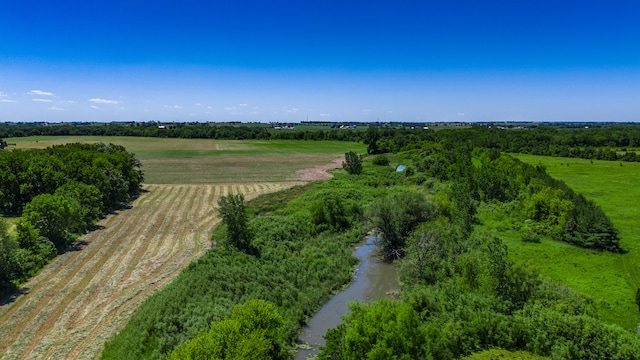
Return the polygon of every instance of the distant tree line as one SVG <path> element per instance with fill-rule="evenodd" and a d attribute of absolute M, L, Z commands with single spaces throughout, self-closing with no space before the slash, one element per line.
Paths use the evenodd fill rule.
<path fill-rule="evenodd" d="M 640 146 L 640 126 L 628 125 L 615 125 L 587 128 L 544 126 L 522 129 L 507 129 L 498 127 L 474 126 L 469 128 L 447 129 L 437 131 L 399 126 L 390 126 L 378 124 L 366 128 L 360 127 L 356 130 L 329 129 L 325 130 L 302 130 L 274 132 L 264 126 L 253 125 L 205 123 L 186 123 L 172 124 L 160 129 L 157 122 L 122 123 L 72 125 L 68 124 L 45 125 L 24 123 L 16 124 L 0 124 L 0 138 L 34 136 L 128 136 L 174 138 L 223 139 L 240 140 L 254 139 L 263 140 L 329 140 L 363 142 L 368 145 L 368 154 L 378 154 L 420 148 L 423 141 L 450 143 L 464 143 L 472 147 L 496 148 L 504 152 L 604 160 L 640 161 L 640 155 L 636 151 Z"/>
<path fill-rule="evenodd" d="M 26 280 L 57 254 L 64 251 L 75 240 L 77 235 L 86 232 L 102 216 L 120 207 L 139 191 L 143 178 L 139 161 L 122 146 L 110 144 L 75 144 L 53 146 L 45 149 L 16 150 L 0 152 L 0 214 L 20 217 L 13 232 L 8 232 L 8 224 L 1 217 L 0 236 L 0 293 L 13 290 L 17 282 Z"/>
<path fill-rule="evenodd" d="M 528 129 L 512 129 L 490 128 L 480 126 L 464 129 L 449 129 L 437 131 L 409 130 L 384 131 L 376 127 L 369 127 L 362 136 L 362 140 L 367 145 L 369 154 L 375 154 L 420 148 L 424 142 L 440 142 L 444 144 L 464 144 L 472 148 L 477 147 L 494 148 L 504 152 L 563 157 L 571 157 L 603 160 L 640 161 L 640 126 L 625 125 L 590 129 L 576 128 L 539 127 Z"/>
<path fill-rule="evenodd" d="M 348 141 L 360 141 L 360 131 L 333 129 L 321 130 L 271 131 L 266 127 L 258 125 L 238 125 L 207 123 L 172 124 L 160 128 L 157 122 L 149 122 L 145 123 L 121 124 L 103 124 L 77 125 L 63 124 L 55 125 L 15 124 L 8 125 L 0 123 L 0 138 L 35 136 L 126 136 L 172 138 L 199 139 L 218 139 L 241 140 L 255 139 L 260 140 L 325 140 Z"/>

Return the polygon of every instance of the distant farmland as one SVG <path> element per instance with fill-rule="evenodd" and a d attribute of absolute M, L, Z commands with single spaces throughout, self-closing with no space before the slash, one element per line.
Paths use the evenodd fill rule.
<path fill-rule="evenodd" d="M 41 148 L 57 144 L 72 142 L 97 142 L 112 143 L 123 146 L 141 160 L 145 174 L 145 182 L 156 184 L 199 184 L 267 181 L 312 180 L 301 176 L 301 170 L 325 165 L 351 151 L 366 153 L 366 145 L 350 142 L 294 140 L 230 140 L 180 139 L 82 136 L 76 137 L 39 137 L 11 138 L 7 142 L 16 143 L 16 148 Z"/>
<path fill-rule="evenodd" d="M 340 166 L 340 159 L 346 151 L 354 150 L 363 153 L 365 145 L 345 142 L 282 141 L 228 141 L 101 137 L 40 137 L 9 139 L 18 148 L 42 147 L 69 142 L 103 142 L 123 145 L 141 159 L 146 176 L 145 190 L 130 208 L 108 217 L 99 222 L 100 229 L 82 236 L 77 251 L 70 251 L 57 258 L 23 287 L 25 293 L 0 307 L 0 353 L 3 359 L 93 358 L 99 354 L 107 340 L 121 330 L 140 304 L 157 289 L 168 283 L 190 262 L 199 257 L 211 246 L 211 231 L 219 221 L 215 208 L 219 197 L 229 194 L 243 193 L 248 200 L 264 193 L 279 191 L 325 176 L 324 170 Z"/>

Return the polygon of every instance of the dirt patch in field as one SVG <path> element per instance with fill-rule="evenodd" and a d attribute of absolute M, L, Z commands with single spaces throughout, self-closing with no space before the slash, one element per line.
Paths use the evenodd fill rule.
<path fill-rule="evenodd" d="M 342 162 L 344 161 L 344 157 L 334 159 L 331 163 L 325 165 L 321 165 L 296 171 L 296 177 L 290 180 L 312 181 L 327 180 L 334 176 L 327 171 L 331 170 L 338 169 L 342 167 Z"/>

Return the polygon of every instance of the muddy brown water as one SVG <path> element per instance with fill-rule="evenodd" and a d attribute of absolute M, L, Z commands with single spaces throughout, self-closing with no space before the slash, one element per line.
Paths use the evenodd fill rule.
<path fill-rule="evenodd" d="M 319 347 L 325 345 L 324 335 L 328 329 L 337 327 L 342 321 L 342 316 L 349 312 L 348 304 L 353 301 L 368 302 L 381 298 L 390 298 L 399 291 L 399 286 L 397 272 L 393 265 L 381 261 L 376 254 L 375 236 L 369 236 L 364 244 L 357 248 L 354 253 L 360 262 L 354 276 L 354 280 L 349 287 L 334 296 L 314 315 L 303 329 L 303 333 L 299 336 L 298 341 L 301 346 L 295 356 L 295 360 L 313 359 L 319 351 Z"/>

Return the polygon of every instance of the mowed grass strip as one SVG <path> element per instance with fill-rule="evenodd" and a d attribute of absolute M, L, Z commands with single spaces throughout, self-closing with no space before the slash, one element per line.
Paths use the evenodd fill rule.
<path fill-rule="evenodd" d="M 29 348 L 24 352 L 27 354 L 34 353 L 38 354 L 45 353 L 45 358 L 50 358 L 59 345 L 65 346 L 70 343 L 61 344 L 57 343 L 54 334 L 64 333 L 66 329 L 76 328 L 78 323 L 82 322 L 82 317 L 75 317 L 70 309 L 82 309 L 85 304 L 90 305 L 97 300 L 90 297 L 96 293 L 99 285 L 107 281 L 119 279 L 122 284 L 133 269 L 125 267 L 129 264 L 137 264 L 132 257 L 142 248 L 148 245 L 151 241 L 140 241 L 143 239 L 133 239 L 126 252 L 115 250 L 113 256 L 100 257 L 97 262 L 90 267 L 83 267 L 74 278 L 80 278 L 79 283 L 72 290 L 73 296 L 68 296 L 57 305 L 55 312 L 48 320 L 46 328 L 54 328 L 47 336 L 35 336 L 30 343 L 39 347 L 35 349 Z M 172 212 L 171 206 L 175 205 L 181 194 L 179 191 L 166 196 L 159 196 L 163 203 L 157 204 L 158 208 L 163 208 L 167 211 L 152 211 L 148 212 L 154 215 L 153 219 L 142 219 L 135 221 L 139 226 L 148 223 L 152 225 L 142 228 L 143 233 L 154 233 L 154 227 L 165 222 L 164 218 Z M 120 268 L 125 275 L 115 276 L 114 272 Z M 135 233 L 133 229 L 128 230 Z"/>
<path fill-rule="evenodd" d="M 74 251 L 63 254 L 28 283 L 29 293 L 20 297 L 14 302 L 2 306 L 0 314 L 0 352 L 4 359 L 93 358 L 99 354 L 105 341 L 119 331 L 145 299 L 176 276 L 189 262 L 200 256 L 209 248 L 212 228 L 219 220 L 215 211 L 219 195 L 244 192 L 249 199 L 264 193 L 284 189 L 300 183 L 296 182 L 278 183 L 263 184 L 169 185 L 146 185 L 146 191 L 133 203 L 133 208 L 108 217 L 101 222 L 103 229 L 85 235 L 82 240 L 87 243 L 81 251 Z"/>
<path fill-rule="evenodd" d="M 587 198 L 596 202 L 612 220 L 614 225 L 620 232 L 621 244 L 626 253 L 622 254 L 614 254 L 582 249 L 546 239 L 540 244 L 523 243 L 518 234 L 512 233 L 508 245 L 511 256 L 516 259 L 533 263 L 545 275 L 570 286 L 574 289 L 595 299 L 601 317 L 606 321 L 618 324 L 630 330 L 635 330 L 640 321 L 640 317 L 635 300 L 635 294 L 640 285 L 640 208 L 636 205 L 640 197 L 640 187 L 637 182 L 640 177 L 640 163 L 633 163 L 550 157 L 527 155 L 516 155 L 519 159 L 532 165 L 544 165 L 551 176 L 561 180 L 577 192 L 581 193 Z"/>
<path fill-rule="evenodd" d="M 127 253 L 120 250 L 131 247 L 123 245 L 128 233 L 135 233 L 136 228 L 144 220 L 145 212 L 129 212 L 130 218 L 126 219 L 122 216 L 116 216 L 114 222 L 104 230 L 89 234 L 85 240 L 90 244 L 81 251 L 65 254 L 58 258 L 70 257 L 70 262 L 61 268 L 56 268 L 54 263 L 44 269 L 54 268 L 52 277 L 40 281 L 36 276 L 27 286 L 34 281 L 45 286 L 33 287 L 29 294 L 22 299 L 30 301 L 41 299 L 31 307 L 31 314 L 23 314 L 17 318 L 22 320 L 18 326 L 24 330 L 19 332 L 20 337 L 13 343 L 25 357 L 29 354 L 29 345 L 43 343 L 33 339 L 45 336 L 55 336 L 57 333 L 46 333 L 39 329 L 44 329 L 41 323 L 32 321 L 24 321 L 24 319 L 33 319 L 34 316 L 42 321 L 53 321 L 58 322 L 60 315 L 54 316 L 59 308 L 66 309 L 67 302 L 74 300 L 77 294 L 71 292 L 75 286 L 75 282 L 84 279 L 91 280 L 95 275 L 93 271 L 104 269 L 104 264 L 114 256 L 123 256 Z M 147 208 L 147 214 L 154 214 L 153 209 Z"/>

